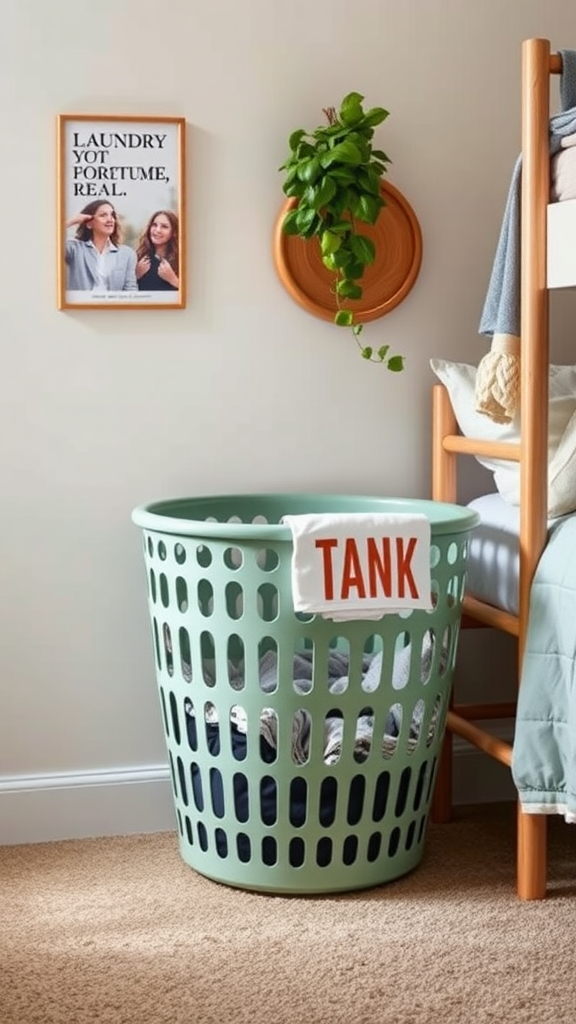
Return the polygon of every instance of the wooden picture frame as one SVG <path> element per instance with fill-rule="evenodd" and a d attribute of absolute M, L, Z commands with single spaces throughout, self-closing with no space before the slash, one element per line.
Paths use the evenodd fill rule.
<path fill-rule="evenodd" d="M 183 309 L 186 304 L 186 273 L 185 118 L 172 117 L 60 114 L 57 119 L 58 246 L 57 259 L 57 304 L 59 309 Z"/>

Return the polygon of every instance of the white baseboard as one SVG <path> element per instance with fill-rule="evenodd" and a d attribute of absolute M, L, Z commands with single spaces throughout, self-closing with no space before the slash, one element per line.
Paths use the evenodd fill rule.
<path fill-rule="evenodd" d="M 7 845 L 175 830 L 176 825 L 168 766 L 159 765 L 146 767 L 31 776 L 0 776 L 0 845 Z M 468 804 L 514 800 L 516 793 L 508 770 L 460 740 L 454 740 L 454 804 Z"/>
<path fill-rule="evenodd" d="M 17 844 L 174 830 L 176 823 L 172 800 L 172 791 L 168 766 L 159 765 L 136 768 L 89 771 L 84 773 L 61 773 L 48 775 L 0 777 L 0 845 Z"/>

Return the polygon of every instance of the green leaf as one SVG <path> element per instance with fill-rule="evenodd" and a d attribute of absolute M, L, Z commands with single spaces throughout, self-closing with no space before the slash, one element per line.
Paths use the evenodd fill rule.
<path fill-rule="evenodd" d="M 383 345 L 378 349 L 378 353 L 377 354 L 380 361 L 384 360 L 389 350 L 389 345 Z"/>
<path fill-rule="evenodd" d="M 352 125 L 356 124 L 363 118 L 364 114 L 362 106 L 363 96 L 356 92 L 352 92 L 345 97 L 341 104 L 339 114 L 339 120 L 345 125 Z"/>
<path fill-rule="evenodd" d="M 344 137 L 349 130 L 338 122 L 332 125 L 323 125 L 316 128 L 311 134 L 313 138 L 320 140 L 330 140 L 340 136 Z"/>
<path fill-rule="evenodd" d="M 328 167 L 335 162 L 339 161 L 343 163 L 357 166 L 362 160 L 361 154 L 357 146 L 347 140 L 337 144 L 331 149 L 321 156 L 320 160 L 323 167 Z"/>
<path fill-rule="evenodd" d="M 352 103 L 357 102 L 362 103 L 364 96 L 357 92 L 353 91 L 345 96 L 342 102 L 342 107 L 350 102 Z"/>
<path fill-rule="evenodd" d="M 334 254 L 328 253 L 322 257 L 322 262 L 327 269 L 333 272 L 338 270 Z"/>
<path fill-rule="evenodd" d="M 362 168 L 358 170 L 357 181 L 364 191 L 374 195 L 379 195 L 381 186 L 380 177 L 377 171 L 370 166 L 366 169 Z"/>
<path fill-rule="evenodd" d="M 353 334 L 357 337 L 361 334 L 364 325 L 361 323 L 352 326 L 352 330 Z"/>
<path fill-rule="evenodd" d="M 326 175 L 318 185 L 315 198 L 313 204 L 315 210 L 318 210 L 327 205 L 336 193 L 336 185 L 329 175 Z"/>
<path fill-rule="evenodd" d="M 313 183 L 321 172 L 320 162 L 316 156 L 304 159 L 297 165 L 296 172 L 299 179 L 307 184 Z"/>
<path fill-rule="evenodd" d="M 332 254 L 337 252 L 342 243 L 341 237 L 328 230 L 322 233 L 320 241 L 321 251 L 323 256 Z"/>
<path fill-rule="evenodd" d="M 343 297 L 351 299 L 360 299 L 362 296 L 362 287 L 347 279 L 345 279 L 338 282 L 336 289 L 337 294 Z"/>
<path fill-rule="evenodd" d="M 364 117 L 364 123 L 373 127 L 377 126 L 385 120 L 389 116 L 389 112 L 383 108 L 379 107 L 368 109 Z"/>
<path fill-rule="evenodd" d="M 307 232 L 311 226 L 315 218 L 315 213 L 314 209 L 299 206 L 296 210 L 295 222 L 297 226 L 298 233 L 302 234 Z"/>
<path fill-rule="evenodd" d="M 352 207 L 355 216 L 364 222 L 371 224 L 375 224 L 383 204 L 383 202 L 380 196 L 370 195 L 364 195 L 358 196 Z"/>
<path fill-rule="evenodd" d="M 347 141 L 357 147 L 360 153 L 362 164 L 368 163 L 371 157 L 371 147 L 361 132 L 355 131 L 351 131 L 348 136 Z"/>
<path fill-rule="evenodd" d="M 299 229 L 297 221 L 298 210 L 294 209 L 287 213 L 282 223 L 282 231 L 288 235 L 295 235 L 299 234 Z"/>
<path fill-rule="evenodd" d="M 373 161 L 370 165 L 370 169 L 377 175 L 380 181 L 381 181 L 384 176 L 387 172 L 387 169 L 385 165 L 377 161 Z"/>
<path fill-rule="evenodd" d="M 401 372 L 404 368 L 404 357 L 397 355 L 398 356 L 393 356 L 388 360 L 387 365 L 388 370 L 395 372 Z"/>
<path fill-rule="evenodd" d="M 342 270 L 347 278 L 352 279 L 361 275 L 356 274 L 353 272 L 357 267 L 353 256 L 347 249 L 344 241 L 339 250 L 334 255 L 334 261 L 336 268 Z"/>
<path fill-rule="evenodd" d="M 348 187 L 340 187 L 331 201 L 331 210 L 336 220 L 340 220 L 344 218 L 349 214 L 351 205 L 351 199 L 354 194 Z M 330 175 L 333 177 L 332 170 Z"/>
<path fill-rule="evenodd" d="M 334 318 L 334 323 L 339 326 L 348 327 L 352 326 L 353 319 L 353 315 L 352 311 L 348 310 L 340 309 L 336 314 Z"/>
<path fill-rule="evenodd" d="M 356 180 L 356 172 L 350 168 L 343 167 L 341 168 L 335 168 L 330 170 L 330 175 L 338 184 L 345 185 L 353 184 Z"/>
<path fill-rule="evenodd" d="M 291 198 L 294 197 L 300 198 L 303 194 L 306 186 L 301 182 L 294 178 L 289 184 L 284 183 L 283 190 L 286 196 Z"/>
<path fill-rule="evenodd" d="M 288 142 L 288 144 L 291 150 L 295 150 L 303 137 L 305 137 L 306 133 L 305 129 L 298 129 L 291 133 Z"/>
<path fill-rule="evenodd" d="M 339 253 L 339 266 L 345 270 L 345 276 L 350 280 L 358 280 L 362 278 L 365 268 L 364 264 L 357 261 L 353 254 L 346 252 L 346 256 L 344 260 L 343 254 Z"/>
<path fill-rule="evenodd" d="M 306 140 L 302 140 L 299 145 L 296 152 L 297 158 L 299 160 L 306 158 L 311 158 L 316 155 L 316 151 L 315 147 Z"/>
<path fill-rule="evenodd" d="M 383 163 L 390 163 L 391 161 L 384 151 L 380 150 L 373 150 L 372 154 L 373 158 Z"/>
<path fill-rule="evenodd" d="M 297 171 L 297 165 L 291 163 L 289 166 L 287 165 L 286 173 L 284 181 L 284 185 L 285 187 L 291 183 L 294 179 L 296 175 Z"/>
<path fill-rule="evenodd" d="M 350 221 L 346 220 L 340 220 L 342 221 L 337 221 L 330 225 L 330 229 L 333 233 L 342 234 L 347 233 L 351 231 L 351 225 Z"/>
<path fill-rule="evenodd" d="M 361 350 L 361 354 L 364 359 L 370 360 L 372 356 L 373 349 L 371 347 L 367 346 Z"/>
<path fill-rule="evenodd" d="M 376 254 L 376 248 L 374 242 L 365 235 L 358 234 L 350 236 L 349 243 L 349 247 L 357 259 L 366 266 L 374 262 Z"/>

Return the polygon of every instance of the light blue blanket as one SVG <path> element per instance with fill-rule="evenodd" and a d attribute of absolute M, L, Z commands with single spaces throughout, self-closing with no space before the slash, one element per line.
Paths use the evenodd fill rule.
<path fill-rule="evenodd" d="M 519 156 L 514 167 L 505 207 L 501 229 L 486 297 L 478 332 L 483 335 L 508 334 L 519 337 L 520 333 L 521 213 L 521 156 Z M 555 154 L 560 149 L 562 137 L 576 133 L 576 50 L 559 50 L 562 60 L 562 73 L 560 77 L 560 94 L 561 112 L 550 119 L 550 155 Z"/>
<path fill-rule="evenodd" d="M 576 821 L 576 514 L 559 521 L 552 527 L 547 545 L 538 565 L 531 591 L 529 620 L 526 647 L 523 662 L 512 761 L 512 773 L 523 809 L 537 813 L 562 813 L 570 820 Z"/>

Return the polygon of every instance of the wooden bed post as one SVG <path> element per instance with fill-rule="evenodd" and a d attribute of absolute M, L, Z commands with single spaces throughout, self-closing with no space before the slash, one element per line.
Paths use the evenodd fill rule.
<path fill-rule="evenodd" d="M 551 59 L 549 42 L 543 38 L 524 41 L 522 51 L 522 146 L 521 377 L 520 552 L 520 626 L 518 656 L 520 673 L 526 641 L 531 584 L 538 561 L 546 542 L 547 526 L 547 465 L 549 353 L 548 296 L 546 276 L 546 221 L 550 182 L 549 116 Z M 545 898 L 547 867 L 546 860 L 547 832 L 545 815 L 522 814 L 519 806 L 517 818 L 517 888 L 520 898 L 528 900 Z"/>
<path fill-rule="evenodd" d="M 521 346 L 520 443 L 489 441 L 465 436 L 459 431 L 448 394 L 444 386 L 436 385 L 433 390 L 433 452 L 432 495 L 435 501 L 457 501 L 456 471 L 458 455 L 473 455 L 516 462 L 520 464 L 519 613 L 514 615 L 469 594 L 464 595 L 462 626 L 476 625 L 500 629 L 518 639 L 518 677 L 520 686 L 527 638 L 531 588 L 537 566 L 547 541 L 548 523 L 548 419 L 550 358 L 547 268 L 547 217 L 550 187 L 550 76 L 562 72 L 561 54 L 551 54 L 549 40 L 535 38 L 522 43 L 522 122 L 520 324 Z M 447 716 L 445 743 L 437 774 L 432 816 L 436 822 L 450 821 L 452 788 L 451 743 L 454 734 L 508 767 L 512 765 L 513 745 L 497 737 L 492 729 L 474 724 L 515 717 L 516 702 L 462 703 L 452 698 Z M 524 813 L 517 802 L 517 894 L 522 900 L 536 900 L 546 897 L 547 875 L 547 815 Z"/>

